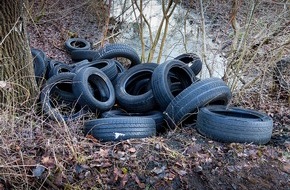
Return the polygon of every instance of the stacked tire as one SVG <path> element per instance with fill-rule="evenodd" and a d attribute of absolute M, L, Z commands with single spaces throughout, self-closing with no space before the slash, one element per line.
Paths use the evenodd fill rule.
<path fill-rule="evenodd" d="M 53 119 L 62 122 L 73 120 L 82 117 L 90 113 L 96 113 L 97 118 L 84 122 L 84 135 L 91 135 L 101 141 L 111 141 L 149 137 L 165 131 L 182 125 L 183 121 L 193 114 L 197 115 L 196 128 L 201 134 L 215 140 L 226 142 L 252 142 L 265 145 L 270 139 L 272 131 L 272 120 L 261 113 L 240 108 L 227 108 L 231 98 L 231 92 L 228 86 L 219 78 L 210 78 L 201 80 L 196 77 L 202 69 L 202 62 L 196 54 L 183 54 L 171 60 L 166 61 L 160 64 L 152 63 L 142 63 L 136 51 L 127 45 L 123 44 L 110 44 L 99 50 L 91 50 L 90 43 L 83 39 L 70 39 L 65 43 L 65 47 L 76 63 L 68 64 L 46 58 L 44 53 L 40 50 L 33 50 L 36 78 L 44 78 L 45 83 L 41 88 L 41 100 L 43 111 Z M 230 123 L 237 121 L 233 128 Z M 117 58 L 122 57 L 122 62 Z"/>

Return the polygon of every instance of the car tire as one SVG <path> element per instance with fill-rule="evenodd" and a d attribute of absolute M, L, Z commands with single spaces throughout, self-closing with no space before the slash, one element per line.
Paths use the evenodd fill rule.
<path fill-rule="evenodd" d="M 125 44 L 110 44 L 106 46 L 97 51 L 97 57 L 94 58 L 97 59 L 108 59 L 121 58 L 125 58 L 129 60 L 130 61 L 129 66 L 129 68 L 142 63 L 139 56 L 135 50 L 129 46 Z"/>
<path fill-rule="evenodd" d="M 164 111 L 168 105 L 172 100 L 174 97 L 174 95 L 171 90 L 171 86 L 173 82 L 170 78 L 174 78 L 174 83 L 176 82 L 180 82 L 182 89 L 181 90 L 185 89 L 197 80 L 194 74 L 190 68 L 182 62 L 178 60 L 170 60 L 158 65 L 158 66 L 154 71 L 152 75 L 151 86 L 154 96 L 162 111 Z"/>
<path fill-rule="evenodd" d="M 72 69 L 71 66 L 63 63 L 55 65 L 52 69 L 51 67 L 50 71 L 48 75 L 49 77 L 49 78 L 60 73 L 69 72 L 71 72 Z"/>
<path fill-rule="evenodd" d="M 189 64 L 190 69 L 191 68 L 195 75 L 198 75 L 202 69 L 202 62 L 199 56 L 198 56 L 194 53 L 185 53 L 180 55 L 175 58 L 173 58 L 181 61 L 185 63 L 185 64 Z"/>
<path fill-rule="evenodd" d="M 117 141 L 129 139 L 134 138 L 142 138 L 151 137 L 156 135 L 156 129 L 155 122 L 152 118 L 136 117 L 117 117 L 113 118 L 104 118 L 91 120 L 84 123 L 84 135 L 91 135 L 95 138 L 101 141 Z"/>
<path fill-rule="evenodd" d="M 177 95 L 170 103 L 166 109 L 164 113 L 165 114 L 165 118 L 171 128 L 174 128 L 182 123 L 186 118 L 195 113 L 198 109 L 207 105 L 226 105 L 230 102 L 231 98 L 231 92 L 229 88 L 224 81 L 218 78 L 208 78 L 194 83 Z"/>
<path fill-rule="evenodd" d="M 51 119 L 59 121 L 65 121 L 74 120 L 79 118 L 83 116 L 86 112 L 86 110 L 81 109 L 80 105 L 76 104 L 76 99 L 73 95 L 72 99 L 64 100 L 60 94 L 60 99 L 63 100 L 71 105 L 73 105 L 76 107 L 70 107 L 70 110 L 74 110 L 68 114 L 61 113 L 61 110 L 57 107 L 53 105 L 52 100 L 53 97 L 51 97 L 54 92 L 54 88 L 61 84 L 65 84 L 66 85 L 71 86 L 73 82 L 73 78 L 75 77 L 75 73 L 62 73 L 58 75 L 56 75 L 47 80 L 41 92 L 40 96 L 40 100 L 42 107 L 43 112 L 47 114 Z M 59 101 L 59 98 L 55 103 L 58 105 Z"/>
<path fill-rule="evenodd" d="M 143 63 L 145 64 L 140 64 L 133 67 L 129 69 L 122 73 L 118 79 L 117 83 L 115 85 L 116 98 L 119 105 L 127 111 L 130 112 L 139 112 L 141 113 L 150 111 L 154 109 L 157 105 L 154 97 L 151 88 L 149 88 L 145 91 L 141 91 L 145 93 L 135 95 L 131 94 L 130 94 L 134 88 L 137 82 L 145 79 L 149 79 L 146 84 L 142 84 L 145 85 L 150 85 L 150 81 L 152 74 L 154 70 L 158 65 L 154 63 Z"/>
<path fill-rule="evenodd" d="M 92 67 L 88 67 L 79 70 L 76 74 L 73 80 L 73 84 L 72 88 L 75 96 L 78 100 L 80 104 L 91 109 L 91 110 L 95 112 L 99 110 L 104 111 L 109 110 L 114 105 L 115 101 L 115 93 L 114 88 L 111 82 L 107 76 L 104 72 L 97 68 Z"/>
<path fill-rule="evenodd" d="M 71 52 L 71 59 L 74 61 L 81 61 L 86 60 L 90 61 L 97 60 L 99 58 L 98 53 L 96 50 L 75 50 Z"/>
<path fill-rule="evenodd" d="M 43 82 L 42 82 L 45 76 L 47 65 L 45 53 L 40 50 L 32 48 L 31 51 L 32 56 L 33 60 L 34 72 L 36 80 L 38 85 L 41 86 Z"/>
<path fill-rule="evenodd" d="M 152 111 L 144 113 L 129 113 L 119 109 L 115 110 L 112 110 L 104 112 L 101 115 L 102 118 L 120 117 L 141 117 L 150 118 L 154 120 L 156 125 L 156 131 L 159 132 L 163 132 L 165 128 L 165 126 L 164 128 L 165 123 L 163 115 L 163 113 L 159 111 Z"/>
<path fill-rule="evenodd" d="M 253 110 L 235 107 L 219 106 L 208 106 L 200 109 L 198 113 L 197 118 L 196 127 L 199 133 L 211 139 L 222 142 L 233 143 L 246 143 L 265 144 L 269 142 L 271 138 L 273 127 L 273 122 L 271 118 L 267 115 L 263 113 Z"/>
<path fill-rule="evenodd" d="M 91 45 L 87 40 L 79 38 L 72 38 L 68 39 L 65 43 L 65 47 L 69 53 L 70 53 L 76 50 L 89 50 L 91 47 Z"/>
<path fill-rule="evenodd" d="M 72 71 L 73 72 L 78 72 L 78 70 L 89 67 L 94 67 L 99 69 L 103 71 L 108 77 L 112 82 L 116 77 L 117 77 L 118 73 L 117 67 L 114 61 L 115 60 L 108 59 L 104 59 L 102 60 L 95 60 L 91 62 L 89 62 L 85 64 L 76 65 Z"/>

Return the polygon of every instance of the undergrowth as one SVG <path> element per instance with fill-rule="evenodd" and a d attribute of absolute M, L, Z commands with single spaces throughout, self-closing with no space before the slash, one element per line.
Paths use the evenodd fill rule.
<path fill-rule="evenodd" d="M 208 177 L 208 188 L 212 188 L 209 174 L 220 175 L 234 162 L 240 167 L 248 161 L 259 168 L 261 163 L 274 162 L 279 169 L 281 163 L 289 161 L 289 146 L 287 143 L 281 150 L 273 144 L 269 145 L 269 150 L 262 146 L 235 144 L 230 145 L 215 143 L 203 137 L 195 132 L 194 128 L 180 128 L 157 137 L 139 140 L 130 140 L 113 143 L 102 143 L 91 137 L 84 137 L 82 130 L 84 120 L 80 119 L 73 122 L 54 122 L 47 116 L 38 113 L 39 107 L 35 105 L 23 112 L 7 106 L 0 113 L 0 189 L 81 189 L 85 188 L 106 189 L 110 187 L 122 188 L 124 187 L 146 189 L 164 187 L 175 180 L 180 182 L 180 188 L 192 187 L 189 181 L 204 171 L 203 177 Z M 206 43 L 207 51 L 215 51 L 223 57 L 227 64 L 223 78 L 230 86 L 234 95 L 233 104 L 267 112 L 275 121 L 275 134 L 289 129 L 289 103 L 287 99 L 288 94 L 275 87 L 272 79 L 273 67 L 277 61 L 289 54 L 290 49 L 289 18 L 289 5 L 264 1 L 244 1 L 236 6 L 218 1 L 200 1 L 196 3 L 188 1 L 190 8 L 199 13 L 201 4 L 205 7 L 205 14 L 211 22 L 215 22 L 212 27 L 207 29 L 206 34 L 214 39 L 218 45 L 217 51 Z M 76 10 L 80 9 L 86 13 L 96 29 L 102 31 L 100 36 L 93 33 L 90 39 L 103 45 L 111 34 L 109 30 L 109 10 L 110 4 L 105 4 L 104 1 L 90 0 L 80 3 L 74 1 L 75 6 L 67 7 L 64 2 L 56 1 L 51 3 L 41 0 L 36 2 L 32 1 L 25 7 L 28 13 L 30 25 L 38 35 L 38 39 L 46 40 L 42 26 L 53 26 L 58 29 L 55 39 L 49 39 L 50 46 L 57 47 L 55 52 L 64 51 L 61 45 L 69 37 L 84 37 L 80 29 L 56 24 Z M 208 64 L 214 63 L 214 60 L 208 60 Z M 192 21 L 201 25 L 200 21 Z M 247 153 L 248 149 L 255 151 Z M 207 166 L 210 170 L 206 173 Z M 228 173 L 229 177 L 234 174 Z M 239 27 L 233 29 L 234 25 Z"/>

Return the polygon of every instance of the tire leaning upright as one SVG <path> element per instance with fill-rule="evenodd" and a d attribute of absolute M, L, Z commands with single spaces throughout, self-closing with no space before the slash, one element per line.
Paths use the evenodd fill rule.
<path fill-rule="evenodd" d="M 194 113 L 198 111 L 198 109 L 207 105 L 226 105 L 230 102 L 231 98 L 231 92 L 229 88 L 224 81 L 218 78 L 208 78 L 194 83 L 184 90 L 173 99 L 170 103 L 166 109 L 164 113 L 169 126 L 173 128 L 178 125 L 182 123 L 182 121 Z"/>
<path fill-rule="evenodd" d="M 104 111 L 109 110 L 114 105 L 115 101 L 115 93 L 114 88 L 110 80 L 104 72 L 97 68 L 92 67 L 88 67 L 79 70 L 73 79 L 73 85 L 72 87 L 74 95 L 78 98 L 80 104 L 88 107 L 94 112 L 99 110 Z"/>
<path fill-rule="evenodd" d="M 173 93 L 173 88 L 172 90 L 171 86 L 173 83 L 172 78 L 174 78 L 174 83 L 179 82 L 180 83 L 180 87 L 179 92 L 183 90 L 189 86 L 194 82 L 197 80 L 192 70 L 186 65 L 182 62 L 178 60 L 170 60 L 158 65 L 158 66 L 154 71 L 152 75 L 151 86 L 154 96 L 162 111 L 164 111 L 168 105 L 174 98 L 177 93 Z"/>

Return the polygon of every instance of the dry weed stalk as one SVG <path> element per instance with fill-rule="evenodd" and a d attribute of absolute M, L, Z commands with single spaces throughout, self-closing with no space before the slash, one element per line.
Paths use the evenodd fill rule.
<path fill-rule="evenodd" d="M 246 3 L 236 0 L 232 3 L 230 22 L 233 29 L 233 34 L 231 48 L 230 52 L 227 57 L 228 62 L 224 78 L 228 81 L 232 91 L 237 92 L 237 96 L 241 98 L 248 92 L 255 92 L 260 95 L 257 102 L 263 103 L 263 97 L 265 97 L 265 90 L 269 88 L 273 72 L 273 67 L 277 61 L 279 61 L 288 52 L 287 47 L 289 47 L 289 33 L 286 32 L 287 24 L 289 20 L 286 15 L 288 15 L 290 11 L 284 9 L 270 18 L 267 12 L 271 12 L 273 8 L 271 7 L 274 5 L 276 9 L 282 8 L 270 2 L 267 3 L 254 0 Z M 250 7 L 247 11 L 247 17 L 246 22 L 242 22 L 239 15 L 245 5 L 246 6 Z M 261 13 L 261 10 L 267 5 L 269 9 L 264 9 L 265 13 Z M 260 18 L 256 18 L 258 14 Z"/>
<path fill-rule="evenodd" d="M 161 5 L 162 3 L 162 11 L 163 15 L 160 22 L 156 33 L 154 37 L 154 35 L 153 31 L 152 33 L 152 28 L 150 24 L 143 11 L 143 0 L 140 0 L 139 3 L 135 0 L 133 2 L 136 7 L 137 8 L 140 15 L 139 32 L 142 50 L 142 60 L 145 60 L 144 56 L 145 52 L 144 33 L 144 21 L 148 28 L 150 41 L 150 50 L 147 57 L 147 62 L 152 62 L 156 49 L 157 46 L 162 35 L 161 43 L 157 60 L 157 63 L 159 63 L 162 55 L 163 53 L 163 49 L 165 42 L 168 30 L 169 22 L 169 20 L 173 13 L 175 9 L 177 4 L 173 0 L 169 0 L 167 4 L 165 0 L 162 0 Z"/>
<path fill-rule="evenodd" d="M 77 163 L 81 162 L 83 155 L 81 148 L 83 143 L 79 128 L 82 122 L 81 120 L 72 123 L 50 121 L 46 116 L 42 116 L 35 111 L 39 105 L 36 105 L 31 108 L 26 109 L 26 112 L 15 110 L 14 106 L 6 105 L 6 110 L 1 110 L 0 117 L 0 164 L 0 180 L 2 180 L 16 189 L 29 189 L 33 187 L 41 188 L 45 184 L 49 183 L 49 177 L 57 171 L 69 170 L 64 166 L 69 162 L 73 162 Z M 33 175 L 33 170 L 40 166 L 44 168 L 44 172 L 43 170 L 38 177 Z M 39 181 L 35 179 L 39 177 Z"/>

